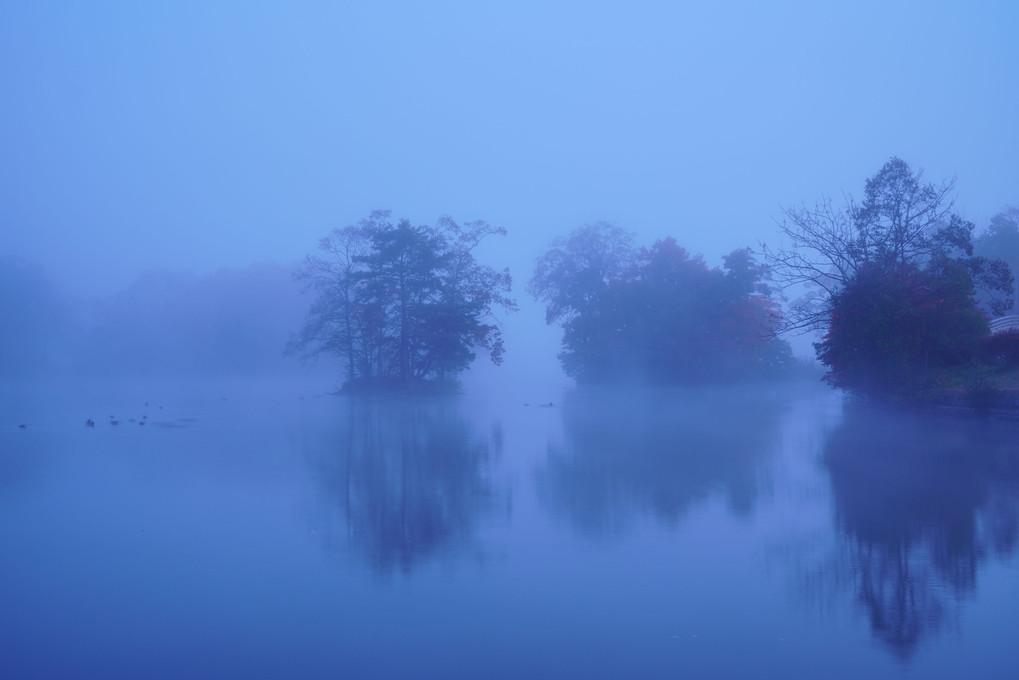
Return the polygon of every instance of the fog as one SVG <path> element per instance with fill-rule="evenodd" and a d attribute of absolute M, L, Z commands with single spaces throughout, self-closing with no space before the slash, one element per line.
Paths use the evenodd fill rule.
<path fill-rule="evenodd" d="M 977 362 L 963 388 L 949 382 L 939 406 L 856 400 L 821 383 L 810 336 L 774 339 L 786 299 L 771 296 L 762 248 L 779 249 L 784 211 L 828 197 L 839 206 L 894 156 L 935 184 L 954 181 L 954 210 L 980 228 L 1019 199 L 1019 59 L 1014 58 L 1019 6 L 1008 2 L 576 3 L 132 3 L 0 3 L 0 324 L 0 675 L 7 677 L 789 677 L 1009 677 L 1019 622 L 1019 465 L 1015 413 L 961 408 L 996 396 Z M 425 252 L 409 271 L 420 283 L 393 291 L 392 262 Z M 339 269 L 315 268 L 321 239 L 333 235 Z M 579 268 L 594 237 L 626 246 L 599 251 Z M 396 228 L 349 229 L 371 215 Z M 411 295 L 420 301 L 417 317 L 402 310 Z M 544 284 L 526 288 L 541 261 Z"/>
<path fill-rule="evenodd" d="M 557 371 L 558 336 L 522 291 L 536 259 L 553 237 L 601 219 L 634 230 L 644 244 L 668 235 L 713 265 L 732 249 L 772 240 L 780 207 L 854 191 L 891 155 L 900 156 L 935 180 L 956 177 L 957 210 L 980 226 L 1015 197 L 1019 60 L 1011 59 L 1017 11 L 1010 3 L 899 5 L 868 3 L 823 8 L 807 2 L 757 3 L 520 4 L 497 9 L 456 2 L 418 7 L 405 3 L 374 3 L 369 6 L 175 3 L 171 8 L 101 2 L 79 7 L 9 3 L 0 10 L 0 82 L 7 102 L 0 113 L 0 217 L 5 233 L 0 252 L 39 267 L 55 289 L 80 298 L 120 299 L 150 271 L 201 278 L 259 263 L 292 268 L 329 231 L 384 207 L 416 223 L 431 223 L 445 213 L 461 220 L 484 219 L 509 233 L 478 253 L 486 265 L 511 268 L 522 310 L 506 320 L 506 375 L 544 377 Z"/>
<path fill-rule="evenodd" d="M 0 340 L 0 375 L 4 378 L 52 377 L 62 375 L 85 378 L 250 375 L 292 373 L 310 370 L 283 356 L 283 348 L 289 335 L 302 321 L 308 305 L 294 285 L 291 268 L 267 264 L 253 265 L 240 270 L 222 269 L 204 276 L 155 269 L 141 274 L 128 288 L 107 296 L 85 299 L 61 290 L 43 275 L 41 268 L 13 258 L 0 259 L 0 276 L 5 284 L 0 289 L 0 308 L 11 327 Z"/>

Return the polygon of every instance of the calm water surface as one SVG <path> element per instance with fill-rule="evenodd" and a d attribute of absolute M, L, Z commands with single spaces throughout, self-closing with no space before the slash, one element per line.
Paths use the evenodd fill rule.
<path fill-rule="evenodd" d="M 431 401 L 335 398 L 306 383 L 263 380 L 87 386 L 7 385 L 0 398 L 0 678 L 490 678 L 752 678 L 1015 678 L 1019 624 L 1019 424 L 943 414 L 880 413 L 850 406 L 824 388 L 790 387 L 494 397 L 478 393 Z"/>

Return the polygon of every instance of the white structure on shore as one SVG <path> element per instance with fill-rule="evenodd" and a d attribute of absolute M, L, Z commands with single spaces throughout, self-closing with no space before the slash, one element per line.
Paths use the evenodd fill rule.
<path fill-rule="evenodd" d="M 1019 315 L 1011 315 L 1007 316 L 1001 317 L 992 320 L 990 323 L 990 329 L 991 333 L 999 333 L 1014 330 L 1019 330 Z"/>

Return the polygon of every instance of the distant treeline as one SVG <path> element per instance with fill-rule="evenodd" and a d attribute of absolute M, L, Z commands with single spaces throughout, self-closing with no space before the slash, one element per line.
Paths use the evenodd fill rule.
<path fill-rule="evenodd" d="M 1013 306 L 1013 272 L 1019 265 L 1019 211 L 1013 208 L 996 215 L 982 235 L 952 210 L 952 182 L 930 183 L 901 159 L 892 158 L 866 183 L 860 203 L 849 196 L 841 207 L 824 198 L 814 206 L 784 210 L 780 248 L 740 248 L 722 257 L 722 267 L 711 267 L 670 236 L 639 247 L 632 233 L 610 224 L 587 225 L 553 241 L 539 257 L 526 290 L 546 306 L 546 322 L 563 328 L 560 358 L 564 371 L 581 383 L 644 382 L 674 384 L 782 376 L 798 368 L 783 333 L 808 330 L 820 333 L 815 349 L 831 385 L 864 394 L 915 398 L 932 390 L 961 387 L 977 395 L 997 388 L 989 376 L 1019 366 L 1019 334 L 990 336 L 988 321 Z M 130 288 L 105 299 L 86 301 L 60 294 L 39 268 L 12 258 L 0 259 L 0 314 L 6 326 L 0 338 L 0 376 L 30 376 L 46 370 L 107 375 L 253 373 L 293 369 L 298 363 L 282 354 L 335 360 L 348 390 L 407 390 L 453 387 L 481 349 L 497 365 L 505 350 L 501 319 L 518 308 L 511 296 L 511 274 L 477 262 L 474 252 L 482 240 L 506 233 L 481 221 L 459 224 L 444 216 L 433 226 L 390 219 L 389 211 L 376 211 L 358 224 L 332 231 L 301 266 L 258 265 L 199 277 L 157 272 L 142 275 Z"/>
<path fill-rule="evenodd" d="M 147 375 L 248 374 L 297 370 L 295 363 L 281 354 L 286 338 L 305 316 L 308 305 L 293 283 L 293 267 L 260 263 L 243 269 L 223 269 L 206 277 L 161 271 L 146 272 L 124 291 L 98 299 L 79 299 L 57 289 L 39 267 L 11 257 L 0 259 L 0 314 L 5 321 L 5 331 L 0 337 L 0 376 L 11 378 L 53 373 L 84 375 L 130 376 Z"/>

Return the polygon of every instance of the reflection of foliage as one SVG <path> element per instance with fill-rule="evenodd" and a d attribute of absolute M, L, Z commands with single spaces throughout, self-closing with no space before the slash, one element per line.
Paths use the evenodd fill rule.
<path fill-rule="evenodd" d="M 408 401 L 352 399 L 349 414 L 337 442 L 313 462 L 332 509 L 340 511 L 340 521 L 345 525 L 347 545 L 366 557 L 376 572 L 388 573 L 398 568 L 409 573 L 417 564 L 437 555 L 461 550 L 470 542 L 478 516 L 493 504 L 493 485 L 487 474 L 491 454 L 486 439 L 476 436 L 458 411 L 454 400 Z"/>
<path fill-rule="evenodd" d="M 564 450 L 550 450 L 547 466 L 538 473 L 539 492 L 554 511 L 568 516 L 579 529 L 591 533 L 623 530 L 635 513 L 647 512 L 668 525 L 677 523 L 693 504 L 718 491 L 725 493 L 733 512 L 745 516 L 753 510 L 760 487 L 759 471 L 762 455 L 775 444 L 777 409 L 772 399 L 732 389 L 691 391 L 646 391 L 599 393 L 588 391 L 573 394 L 563 408 L 566 442 Z"/>
<path fill-rule="evenodd" d="M 938 630 L 946 615 L 965 595 L 975 592 L 978 568 L 991 555 L 1008 555 L 1016 549 L 1019 509 L 1012 485 L 1019 476 L 1019 468 L 1014 460 L 1016 433 L 1015 423 L 947 421 L 929 416 L 852 411 L 828 440 L 825 458 L 830 475 L 841 536 L 836 567 L 828 579 L 849 584 L 856 600 L 868 614 L 873 633 L 902 657 L 908 657 L 924 637 Z"/>

